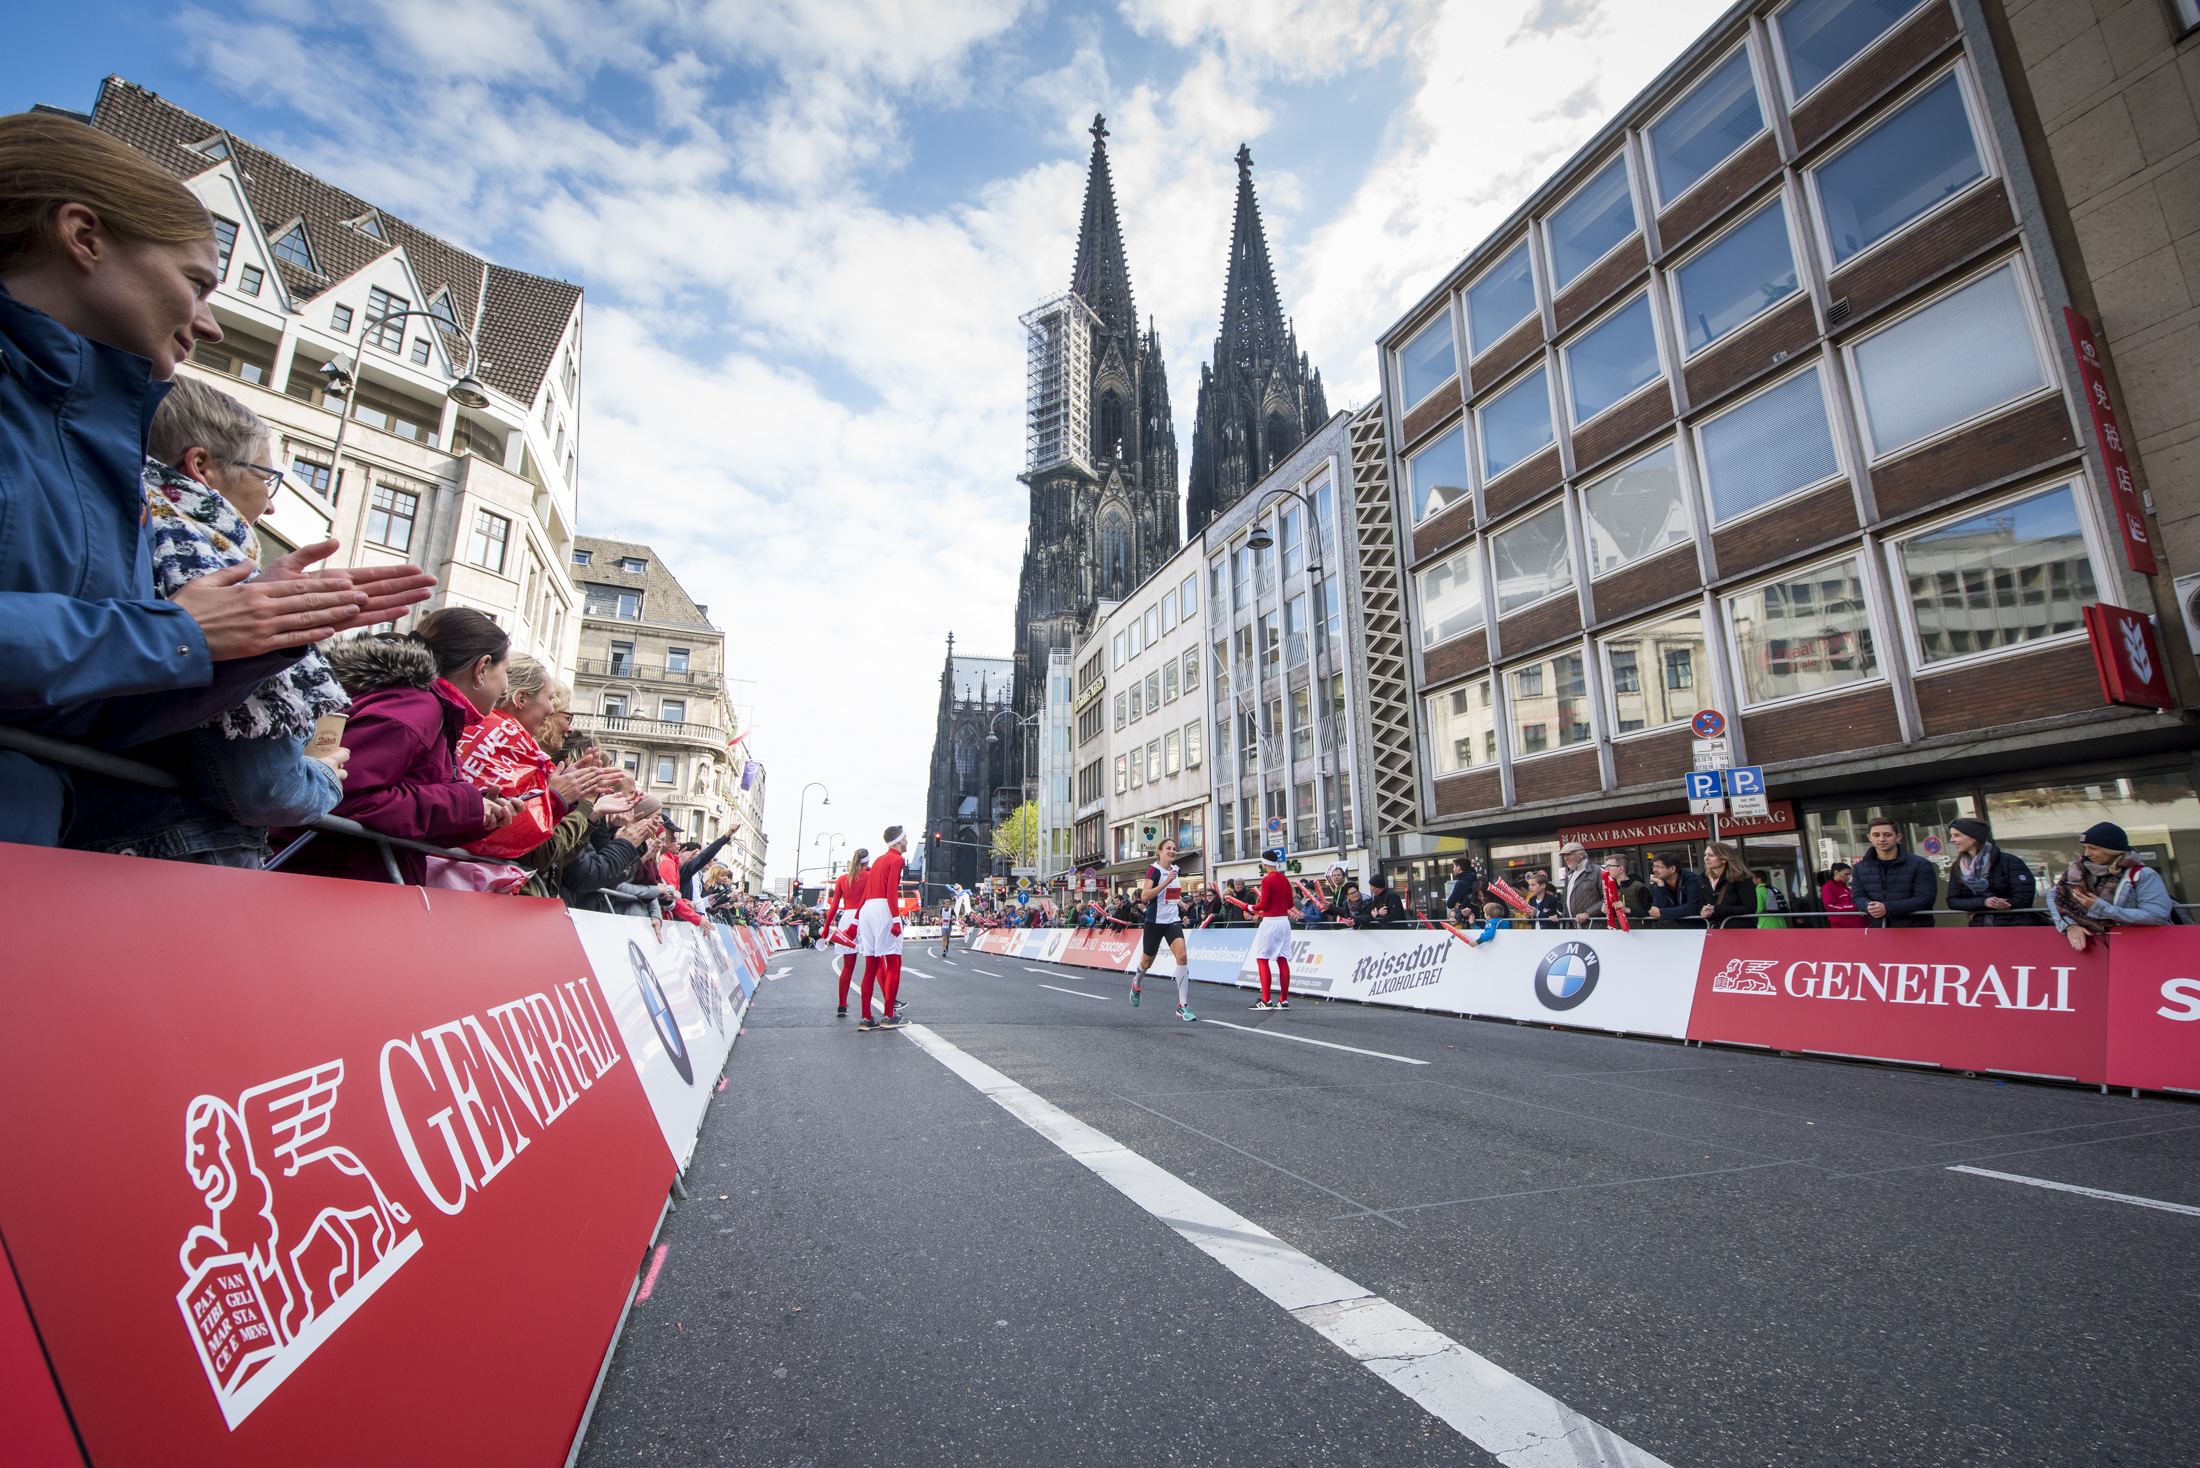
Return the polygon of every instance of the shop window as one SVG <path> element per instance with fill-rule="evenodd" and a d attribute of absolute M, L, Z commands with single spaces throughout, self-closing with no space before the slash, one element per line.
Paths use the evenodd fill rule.
<path fill-rule="evenodd" d="M 1570 343 L 1563 352 L 1573 424 L 1582 424 L 1623 401 L 1662 374 L 1648 297 L 1646 292 Z"/>
<path fill-rule="evenodd" d="M 1683 324 L 1685 351 L 1692 353 L 1708 346 L 1797 292 L 1799 283 L 1782 203 L 1778 197 L 1678 267 L 1673 275 L 1678 315 Z"/>
<path fill-rule="evenodd" d="M 1525 461 L 1554 440 L 1545 368 L 1539 366 L 1477 410 L 1478 429 L 1486 478 L 1492 478 Z"/>
<path fill-rule="evenodd" d="M 1775 15 L 1773 22 L 1791 96 L 1799 101 L 1918 7 L 1922 0 L 1798 0 Z"/>
<path fill-rule="evenodd" d="M 1448 559 L 1417 573 L 1423 648 L 1431 647 L 1484 626 L 1485 614 L 1480 585 L 1480 543 L 1475 541 Z"/>
<path fill-rule="evenodd" d="M 1516 734 L 1516 754 L 1524 756 L 1588 743 L 1593 737 L 1584 658 L 1577 652 L 1560 655 L 1509 671 L 1509 712 Z"/>
<path fill-rule="evenodd" d="M 1477 355 L 1493 346 L 1535 311 L 1536 303 L 1528 245 L 1525 240 L 1465 291 L 1470 339 L 1470 355 Z"/>
<path fill-rule="evenodd" d="M 1859 562 L 1853 557 L 1794 574 L 1727 599 L 1745 702 L 1754 705 L 1877 679 L 1879 673 Z"/>
<path fill-rule="evenodd" d="M 1746 48 L 1739 48 L 1651 126 L 1645 139 L 1659 200 L 1669 205 L 1764 129 Z"/>
<path fill-rule="evenodd" d="M 1818 366 L 1813 366 L 1698 426 L 1698 432 L 1714 523 L 1724 523 L 1835 477 L 1841 471 L 1828 422 Z"/>
<path fill-rule="evenodd" d="M 1404 405 L 1410 409 L 1458 374 L 1450 313 L 1448 309 L 1417 333 L 1398 352 Z"/>
<path fill-rule="evenodd" d="M 1433 773 L 1443 775 L 1496 763 L 1497 754 L 1492 682 L 1486 678 L 1431 695 L 1426 703 L 1431 739 Z"/>
<path fill-rule="evenodd" d="M 1407 460 L 1407 476 L 1417 522 L 1471 496 L 1467 471 L 1464 425 L 1454 427 Z"/>
<path fill-rule="evenodd" d="M 1904 853 L 1923 856 L 1936 868 L 1941 883 L 1932 906 L 1945 909 L 1944 893 L 1946 874 L 1955 859 L 1948 826 L 1954 819 L 1977 816 L 1977 803 L 1971 795 L 1965 794 L 1940 798 L 1859 804 L 1804 812 L 1803 821 L 1809 861 L 1817 884 L 1830 879 L 1831 864 L 1838 860 L 1852 864 L 1875 851 L 1869 840 L 1869 829 L 1874 822 L 1885 819 L 1896 823 Z M 1942 916 L 1934 920 L 1939 924 L 1963 926 L 1967 918 Z M 1995 832 L 1998 843 L 2003 833 Z"/>
<path fill-rule="evenodd" d="M 1957 76 L 1951 73 L 1812 172 L 1831 257 L 1838 266 L 1986 176 Z"/>
<path fill-rule="evenodd" d="M 1662 728 L 1688 721 L 1701 705 L 1694 694 L 1694 670 L 1705 652 L 1702 611 L 1696 610 L 1635 627 L 1603 640 L 1615 734 Z"/>
<path fill-rule="evenodd" d="M 2080 856 L 2076 834 L 2103 820 L 2124 827 L 2134 854 L 2162 875 L 2175 901 L 2190 901 L 2200 887 L 2200 871 L 2187 875 L 2182 864 L 2200 855 L 2200 806 L 2189 774 L 2157 773 L 2103 779 L 2095 783 L 2023 788 L 1984 794 L 1985 815 L 1997 845 L 2026 861 L 2033 868 L 2039 891 L 2036 905 L 2045 907 L 2049 886 Z M 1945 825 L 1938 832 L 1945 843 Z"/>
<path fill-rule="evenodd" d="M 1624 158 L 1618 156 L 1554 212 L 1546 224 L 1555 293 L 1561 291 L 1633 233 L 1637 228 Z"/>
<path fill-rule="evenodd" d="M 2047 379 L 2023 302 L 2017 263 L 2013 260 L 1852 345 L 1867 439 L 1875 457 L 1883 456 L 2047 387 Z"/>
<path fill-rule="evenodd" d="M 2082 608 L 2099 597 L 2072 486 L 2067 484 L 1904 539 L 1895 550 L 1907 593 L 1920 661 L 1928 664 L 2082 631 Z"/>
<path fill-rule="evenodd" d="M 1584 487 L 1582 504 L 1591 577 L 1602 576 L 1692 538 L 1682 498 L 1675 445 L 1669 443 Z"/>
<path fill-rule="evenodd" d="M 1502 617 L 1572 588 L 1573 580 L 1563 503 L 1555 503 L 1548 508 L 1515 523 L 1491 536 L 1498 615 Z"/>

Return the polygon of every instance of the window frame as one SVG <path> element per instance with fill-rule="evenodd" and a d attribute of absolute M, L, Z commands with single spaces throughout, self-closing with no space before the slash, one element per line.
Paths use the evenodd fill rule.
<path fill-rule="evenodd" d="M 1583 554 L 1591 561 L 1587 579 L 1592 583 L 1608 577 L 1623 574 L 1684 546 L 1693 546 L 1697 538 L 1695 523 L 1691 517 L 1689 535 L 1641 556 L 1621 562 L 1609 572 L 1598 572 L 1595 568 L 1589 529 L 1588 492 L 1661 451 L 1673 454 L 1679 504 L 1686 518 L 1691 494 L 1690 475 L 1679 447 L 1679 437 L 1676 433 L 1629 456 L 1623 461 L 1604 468 L 1592 478 L 1578 482 L 1576 492 L 1580 497 Z"/>
<path fill-rule="evenodd" d="M 1415 512 L 1412 524 L 1419 526 L 1462 504 L 1475 505 L 1477 473 L 1473 460 L 1473 436 L 1469 426 L 1475 415 L 1471 410 L 1441 431 L 1429 436 L 1415 448 L 1399 455 L 1405 492 L 1410 501 L 1419 496 L 1413 468 L 1414 461 L 1451 434 L 1457 432 L 1461 441 L 1461 460 L 1467 482 L 1462 495 L 1440 505 L 1435 504 L 1433 495 L 1429 497 L 1429 508 Z"/>
<path fill-rule="evenodd" d="M 239 266 L 235 289 L 238 293 L 252 296 L 256 298 L 260 296 L 265 282 L 265 272 L 261 267 L 255 264 L 246 263 Z"/>
<path fill-rule="evenodd" d="M 1584 633 L 1570 643 L 1562 641 L 1540 649 L 1532 657 L 1490 667 L 1485 673 L 1496 680 L 1494 694 L 1495 725 L 1500 731 L 1499 755 L 1502 761 L 1517 766 L 1523 762 L 1596 749 L 1607 736 L 1601 726 L 1604 718 L 1590 660 L 1595 656 L 1595 642 Z M 1582 692 L 1579 696 L 1589 703 L 1588 738 L 1571 743 L 1552 741 L 1540 750 L 1524 751 L 1520 746 L 1519 731 L 1515 726 L 1513 676 L 1532 664 L 1539 667 L 1562 655 L 1570 645 L 1583 662 Z M 1533 697 L 1550 699 L 1554 705 L 1561 695 L 1554 691 Z"/>
<path fill-rule="evenodd" d="M 370 480 L 369 500 L 366 515 L 362 522 L 361 537 L 366 543 L 403 554 L 409 553 L 411 537 L 418 532 L 421 495 L 417 492 Z M 375 539 L 368 528 L 377 512 L 382 513 L 385 530 L 394 516 L 394 499 L 399 495 L 411 501 L 410 509 L 403 518 L 407 526 L 407 538 L 403 544 L 393 544 L 384 539 Z M 376 505 L 376 498 L 384 493 L 393 497 L 391 506 Z"/>
<path fill-rule="evenodd" d="M 1671 732 L 1688 725 L 1694 714 L 1685 712 L 1669 722 L 1626 731 L 1618 730 L 1618 693 L 1608 648 L 1613 640 L 1640 635 L 1647 630 L 1693 612 L 1701 625 L 1705 663 L 1693 670 L 1691 687 L 1700 690 L 1698 704 L 1710 696 L 1705 684 L 1714 637 L 1711 612 L 1700 595 L 1693 603 L 1677 603 L 1634 619 L 1621 626 L 1596 633 L 1594 637 L 1606 719 L 1611 726 L 1606 736 L 1613 743 Z M 1662 658 L 1653 665 L 1637 664 L 1637 675 L 1653 677 L 1661 689 L 1665 689 L 1666 666 Z"/>
<path fill-rule="evenodd" d="M 1448 382 L 1462 378 L 1460 339 L 1450 296 L 1448 292 L 1438 313 L 1407 334 L 1398 346 L 1391 349 L 1397 373 L 1398 394 L 1401 414 L 1411 411 L 1434 396 Z M 1407 398 L 1405 354 L 1410 347 L 1440 325 L 1450 329 L 1454 364 L 1450 377 L 1439 381 L 1416 398 Z"/>
<path fill-rule="evenodd" d="M 1511 515 L 1503 523 L 1487 527 L 1478 538 L 1486 550 L 1486 558 L 1480 569 L 1488 578 L 1484 595 L 1485 627 L 1492 621 L 1500 622 L 1538 608 L 1562 595 L 1579 596 L 1580 570 L 1574 559 L 1572 510 L 1568 502 L 1571 497 L 1562 491 L 1556 498 L 1538 502 Z M 1508 611 L 1500 607 L 1495 576 L 1495 539 L 1555 509 L 1560 513 L 1569 565 L 1569 580 L 1564 586 Z"/>
<path fill-rule="evenodd" d="M 1535 227 L 1541 232 L 1544 257 L 1551 262 L 1550 291 L 1554 300 L 1599 268 L 1630 240 L 1643 233 L 1642 209 L 1633 189 L 1633 178 L 1626 152 L 1624 146 L 1613 153 L 1610 158 L 1591 171 L 1562 199 L 1535 221 Z M 1634 228 L 1585 266 L 1569 281 L 1561 282 L 1558 271 L 1555 238 L 1552 232 L 1553 221 L 1579 196 L 1596 183 L 1614 166 L 1618 167 L 1626 183 L 1627 196 L 1634 219 Z"/>
<path fill-rule="evenodd" d="M 1780 19 L 1798 0 L 1783 0 L 1782 4 L 1765 16 L 1768 33 L 1768 47 L 1776 80 L 1791 112 L 1807 98 L 1837 80 L 1878 49 L 1913 19 L 1927 0 L 1911 0 L 1910 8 L 1881 34 L 1807 90 L 1797 93 L 1788 66 L 1786 42 Z"/>
<path fill-rule="evenodd" d="M 1509 337 L 1522 323 L 1535 317 L 1540 311 L 1545 299 L 1545 285 L 1536 262 L 1536 252 L 1532 245 L 1530 230 L 1522 233 L 1514 245 L 1503 250 L 1470 281 L 1461 286 L 1457 292 L 1462 314 L 1462 333 L 1467 343 L 1467 359 L 1462 365 L 1462 371 L 1470 369 L 1474 360 Z M 1531 292 L 1530 310 L 1513 321 L 1491 342 L 1485 344 L 1474 341 L 1470 296 L 1476 288 L 1510 262 L 1515 254 L 1526 251 Z"/>
<path fill-rule="evenodd" d="M 1717 411 L 1689 423 L 1690 445 L 1696 464 L 1703 467 L 1696 487 L 1707 535 L 1745 523 L 1777 507 L 1845 481 L 1853 485 L 1855 471 L 1839 425 L 1823 354 L 1814 353 L 1790 372 L 1758 385 L 1725 403 Z M 1817 371 L 1822 404 L 1836 466 L 1831 475 L 1795 488 L 1722 522 L 1718 517 L 1702 436 L 1703 429 L 1753 401 L 1785 385 L 1811 370 Z"/>
<path fill-rule="evenodd" d="M 1746 36 L 1699 71 L 1692 83 L 1636 128 L 1642 142 L 1646 188 L 1652 198 L 1653 213 L 1661 215 L 1713 178 L 1732 160 L 1772 127 L 1772 112 L 1768 107 L 1758 67 Z M 1725 68 L 1737 52 L 1745 53 L 1760 116 L 1760 129 L 1745 139 L 1680 192 L 1669 198 L 1664 196 L 1658 175 L 1653 131 L 1715 74 Z"/>
<path fill-rule="evenodd" d="M 1724 346 L 1769 314 L 1799 298 L 1809 299 L 1811 285 L 1799 252 L 1794 215 L 1784 183 L 1777 184 L 1760 207 L 1744 207 L 1716 234 L 1701 241 L 1666 265 L 1663 272 L 1669 313 L 1676 326 L 1674 349 L 1682 367 Z M 1684 298 L 1682 293 L 1681 272 L 1763 214 L 1768 206 L 1779 208 L 1796 282 L 1794 291 L 1754 313 L 1722 335 L 1698 347 L 1688 347 Z"/>
<path fill-rule="evenodd" d="M 2025 252 L 2018 247 L 1935 289 L 1931 294 L 1874 323 L 1868 332 L 1854 334 L 1838 343 L 1857 428 L 1857 440 L 1867 466 L 1874 467 L 1914 453 L 2031 402 L 2063 393 L 2063 385 L 2053 341 L 2039 312 L 2038 293 Z M 1866 406 L 1862 376 L 1855 354 L 1857 348 L 1969 287 L 2007 267 L 2014 271 L 2017 301 L 2043 377 L 2037 387 L 1883 452 L 1873 449 L 1873 424 Z"/>
<path fill-rule="evenodd" d="M 1850 561 L 1858 566 L 1867 623 L 1877 646 L 1887 626 L 1886 609 L 1880 604 L 1865 545 L 1857 543 L 1803 564 L 1786 567 L 1773 574 L 1756 577 L 1743 584 L 1716 591 L 1719 630 L 1733 675 L 1733 696 L 1742 714 L 1753 714 L 1766 709 L 1791 707 L 1880 687 L 1891 687 L 1890 660 L 1882 654 L 1876 657 L 1877 669 L 1869 676 L 1827 688 L 1785 695 L 1764 702 L 1750 703 L 1732 601 L 1775 583 L 1805 579 L 1819 570 Z"/>
<path fill-rule="evenodd" d="M 511 518 L 477 505 L 474 523 L 469 533 L 468 546 L 470 556 L 479 548 L 485 553 L 487 548 L 493 545 L 496 555 L 494 564 L 478 555 L 471 558 L 474 567 L 502 577 L 510 556 L 512 524 Z M 501 527 L 501 535 L 491 535 L 491 524 Z"/>
<path fill-rule="evenodd" d="M 1851 131 L 1799 170 L 1815 245 L 1828 281 L 1855 267 L 1972 194 L 2005 177 L 2004 167 L 1974 81 L 1960 54 L 1908 85 L 1901 94 L 1873 107 L 1874 121 Z M 1952 74 L 1956 79 L 1959 96 L 1981 166 L 1980 176 L 1951 194 L 1946 195 L 1887 234 L 1844 259 L 1836 259 L 1819 180 L 1820 171 L 1877 132 L 1894 117 Z"/>
<path fill-rule="evenodd" d="M 688 700 L 684 697 L 678 698 L 660 698 L 659 722 L 686 724 L 686 708 Z M 678 710 L 676 716 L 671 710 Z"/>
<path fill-rule="evenodd" d="M 1527 465 L 1557 443 L 1558 407 L 1551 402 L 1551 374 L 1547 351 L 1539 351 L 1519 368 L 1511 379 L 1478 399 L 1469 416 L 1473 422 L 1476 456 L 1468 462 L 1470 480 L 1486 486 Z M 1492 472 L 1487 462 L 1487 435 L 1483 429 L 1483 415 L 1502 399 L 1525 386 L 1529 378 L 1539 373 L 1544 377 L 1545 403 L 1551 438 L 1531 453 L 1498 471 Z"/>
<path fill-rule="evenodd" d="M 1488 590 L 1490 566 L 1487 556 L 1487 534 L 1479 533 L 1464 544 L 1414 569 L 1412 575 L 1416 641 L 1423 651 L 1448 644 L 1478 631 L 1487 632 L 1492 613 Z M 1471 558 L 1476 579 L 1477 600 L 1481 608 L 1482 620 L 1474 626 L 1431 641 L 1426 636 L 1429 630 L 1427 613 L 1428 597 L 1422 585 L 1422 576 L 1466 558 Z"/>
<path fill-rule="evenodd" d="M 1658 313 L 1648 283 L 1572 330 L 1557 350 L 1562 380 L 1562 396 L 1571 434 L 1624 406 L 1653 387 L 1665 385 L 1669 393 L 1673 366 L 1658 326 Z M 1653 375 L 1608 405 L 1583 419 L 1574 419 L 1575 397 L 1571 355 L 1573 348 L 1635 304 L 1639 300 L 1647 307 L 1657 365 Z"/>
<path fill-rule="evenodd" d="M 2084 626 L 2013 645 L 1928 661 L 1923 653 L 1901 555 L 1904 545 L 1937 530 L 2067 487 L 2071 492 L 2086 554 L 2094 572 L 2097 604 L 2122 606 L 2115 598 L 2117 579 L 2109 529 L 2098 518 L 2089 473 L 2081 463 L 2069 472 L 2034 481 L 2024 487 L 1961 506 L 1888 535 L 1879 546 L 1895 605 L 1895 619 L 1903 637 L 1902 648 L 1916 677 L 1934 676 L 1998 660 L 2021 656 L 2042 649 L 2085 642 L 2089 636 Z"/>
<path fill-rule="evenodd" d="M 1423 693 L 1420 701 L 1429 752 L 1428 769 L 1431 780 L 1441 780 L 1483 771 L 1501 770 L 1511 747 L 1503 732 L 1502 691 L 1496 682 L 1497 669 L 1485 667 L 1457 681 Z M 1445 747 L 1437 738 L 1437 714 L 1431 706 L 1439 699 L 1448 699 L 1462 691 L 1470 691 L 1480 684 L 1489 684 L 1491 692 L 1489 732 L 1495 735 L 1494 748 L 1490 758 L 1450 770 L 1439 770 L 1435 750 Z"/>

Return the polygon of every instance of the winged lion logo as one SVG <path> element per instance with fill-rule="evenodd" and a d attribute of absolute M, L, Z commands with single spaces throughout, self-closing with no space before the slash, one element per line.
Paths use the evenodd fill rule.
<path fill-rule="evenodd" d="M 1730 960 L 1724 971 L 1714 976 L 1711 986 L 1712 992 L 1772 995 L 1779 992 L 1769 974 L 1778 961 L 1771 959 L 1737 959 Z"/>

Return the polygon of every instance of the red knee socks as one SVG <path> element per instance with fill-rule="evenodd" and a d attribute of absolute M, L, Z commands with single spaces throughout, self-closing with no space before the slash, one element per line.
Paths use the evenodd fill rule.
<path fill-rule="evenodd" d="M 872 1019 L 872 998 L 874 983 L 878 982 L 885 966 L 885 959 L 877 955 L 865 958 L 865 966 L 861 984 L 861 1013 L 864 1020 Z"/>
<path fill-rule="evenodd" d="M 885 956 L 882 960 L 885 966 L 885 974 L 883 982 L 883 1001 L 885 1017 L 889 1019 L 895 1018 L 902 959 L 899 954 Z"/>
<path fill-rule="evenodd" d="M 844 1010 L 847 1006 L 850 987 L 854 974 L 856 959 L 854 954 L 850 953 L 842 959 L 840 966 L 838 989 L 838 1006 Z"/>
<path fill-rule="evenodd" d="M 1289 997 L 1290 979 L 1290 966 L 1288 960 L 1280 958 L 1275 961 L 1279 976 L 1280 987 L 1278 996 L 1280 1000 L 1287 1001 Z"/>
<path fill-rule="evenodd" d="M 1265 1004 L 1270 1001 L 1271 972 L 1270 961 L 1265 959 L 1256 960 L 1260 980 L 1261 1002 Z"/>

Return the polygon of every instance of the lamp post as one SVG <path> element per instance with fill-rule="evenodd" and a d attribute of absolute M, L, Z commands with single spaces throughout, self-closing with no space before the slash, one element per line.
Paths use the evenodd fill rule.
<path fill-rule="evenodd" d="M 806 801 L 807 791 L 811 788 L 817 788 L 826 792 L 821 804 L 830 805 L 829 787 L 824 786 L 822 782 L 812 781 L 805 785 L 798 796 L 798 834 L 795 849 L 795 855 L 798 865 L 795 875 L 797 888 L 802 869 L 800 865 L 801 853 L 804 848 L 802 843 L 803 825 L 806 814 Z"/>
<path fill-rule="evenodd" d="M 1324 667 L 1333 665 L 1335 654 L 1330 651 L 1326 634 L 1327 620 L 1332 611 L 1322 593 L 1321 526 L 1313 506 L 1303 491 L 1292 486 L 1275 490 L 1272 496 L 1288 495 L 1298 500 L 1307 512 L 1309 551 L 1307 572 L 1321 604 L 1323 635 L 1316 635 L 1315 672 L 1322 724 L 1327 728 L 1334 762 L 1329 784 L 1335 787 L 1344 774 L 1342 745 L 1335 725 L 1336 713 L 1330 694 L 1330 678 Z M 1337 836 L 1336 859 L 1342 864 L 1346 850 L 1341 818 L 1341 789 L 1333 817 L 1327 792 L 1323 800 L 1323 816 Z M 1255 551 L 1264 551 L 1274 546 L 1274 538 L 1259 518 L 1262 505 L 1255 504 L 1253 529 L 1246 544 Z M 1283 578 L 1278 579 L 1279 611 L 1283 601 Z M 1290 762 L 1286 755 L 1286 785 L 1290 784 Z M 1317 748 L 1315 763 L 1319 774 L 1320 752 Z"/>

